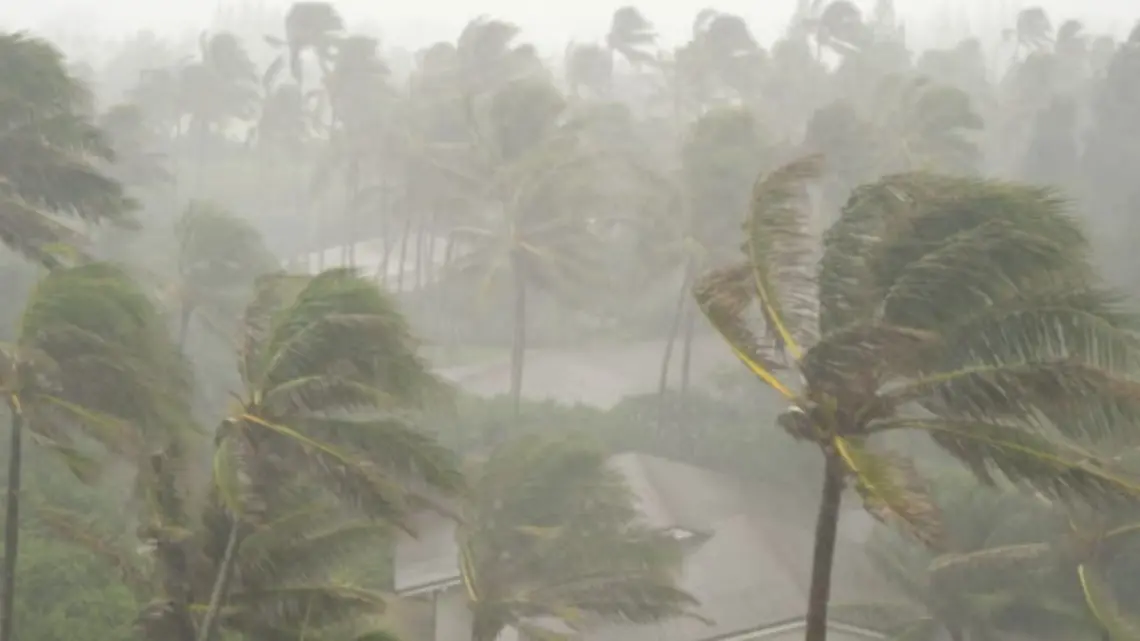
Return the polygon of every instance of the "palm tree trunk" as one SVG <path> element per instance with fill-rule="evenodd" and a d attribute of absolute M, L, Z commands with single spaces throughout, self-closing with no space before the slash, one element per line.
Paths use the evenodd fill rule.
<path fill-rule="evenodd" d="M 512 417 L 517 425 L 520 414 L 521 399 L 526 343 L 526 281 L 521 262 L 516 254 L 511 254 L 511 270 L 513 281 L 514 314 L 513 319 L 513 332 L 510 365 L 510 391 L 512 406 Z"/>
<path fill-rule="evenodd" d="M 216 635 L 220 616 L 220 611 L 228 597 L 229 587 L 236 568 L 236 554 L 240 541 L 240 521 L 232 517 L 228 539 L 212 590 L 207 610 L 204 615 L 202 623 L 196 641 L 213 641 Z"/>
<path fill-rule="evenodd" d="M 0 602 L 0 641 L 11 641 L 13 637 L 15 584 L 18 554 L 19 518 L 19 499 L 22 475 L 22 433 L 24 425 L 24 417 L 17 401 L 13 398 L 9 401 L 10 421 L 10 436 L 7 489 L 6 494 L 5 533 L 2 590 L 2 602 Z"/>
<path fill-rule="evenodd" d="M 188 332 L 193 312 L 193 306 L 188 304 L 183 304 L 181 309 L 179 318 L 178 341 L 178 348 L 180 353 L 185 353 L 185 347 L 188 336 Z"/>
<path fill-rule="evenodd" d="M 680 394 L 683 396 L 687 394 L 690 386 L 692 355 L 692 347 L 695 334 L 696 320 L 696 311 L 693 305 L 686 305 L 684 313 L 684 334 L 681 369 Z"/>
<path fill-rule="evenodd" d="M 826 641 L 831 579 L 844 480 L 842 462 L 833 452 L 825 451 L 825 474 L 814 538 L 813 561 L 806 624 L 805 641 Z"/>
<path fill-rule="evenodd" d="M 677 337 L 679 333 L 689 293 L 689 283 L 692 271 L 691 260 L 685 265 L 682 281 L 673 314 L 662 360 L 658 385 L 658 432 L 663 431 L 666 411 L 665 395 L 667 390 L 670 364 Z"/>
<path fill-rule="evenodd" d="M 406 266 L 408 245 L 412 230 L 412 218 L 409 212 L 405 212 L 405 219 L 400 241 L 399 256 L 399 264 L 397 269 L 396 284 L 396 292 L 401 295 L 404 291 L 404 279 Z"/>

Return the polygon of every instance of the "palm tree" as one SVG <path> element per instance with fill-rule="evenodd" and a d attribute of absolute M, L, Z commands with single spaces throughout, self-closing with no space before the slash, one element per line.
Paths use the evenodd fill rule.
<path fill-rule="evenodd" d="M 220 319 L 238 316 L 244 299 L 249 293 L 256 278 L 279 270 L 277 261 L 265 245 L 259 231 L 246 221 L 210 203 L 192 201 L 175 224 L 175 235 L 177 242 L 177 279 L 174 285 L 178 316 L 177 343 L 180 350 L 184 350 L 190 325 L 196 313 L 200 313 L 211 325 L 216 326 Z"/>
<path fill-rule="evenodd" d="M 902 430 L 925 434 L 984 481 L 999 473 L 1057 499 L 1135 496 L 1140 486 L 1077 443 L 1123 435 L 1134 425 L 1138 385 L 1127 375 L 1137 356 L 1134 338 L 1124 329 L 1132 319 L 1099 284 L 1090 265 L 1088 242 L 1059 199 L 1043 188 L 917 173 L 891 176 L 855 190 L 836 223 L 826 232 L 819 260 L 803 201 L 805 184 L 819 175 L 819 159 L 806 157 L 757 180 L 747 224 L 744 262 L 703 275 L 693 290 L 702 310 L 750 371 L 785 397 L 790 405 L 779 424 L 792 436 L 818 445 L 826 463 L 816 530 L 806 640 L 825 639 L 831 568 L 842 492 L 850 478 L 875 516 L 901 522 L 928 544 L 941 544 L 938 514 L 907 459 L 873 443 Z M 756 306 L 767 335 L 754 333 L 747 316 Z M 799 386 L 776 375 L 783 366 L 798 371 Z"/>
<path fill-rule="evenodd" d="M 578 630 L 596 619 L 647 624 L 674 616 L 690 615 L 697 601 L 675 585 L 682 553 L 680 543 L 669 533 L 642 524 L 634 496 L 620 473 L 608 466 L 605 452 L 588 440 L 571 434 L 525 436 L 500 446 L 478 468 L 472 480 L 471 498 L 457 535 L 462 576 L 472 616 L 471 641 L 493 641 L 508 626 L 530 635 L 546 639 L 552 620 Z"/>
<path fill-rule="evenodd" d="M 675 182 L 680 186 L 664 216 L 655 211 L 644 234 L 651 239 L 665 229 L 667 235 L 652 251 L 665 253 L 671 260 L 671 267 L 681 266 L 682 276 L 661 366 L 658 395 L 664 401 L 673 352 L 678 336 L 682 342 L 681 393 L 687 392 L 696 314 L 689 301 L 689 291 L 696 276 L 724 257 L 720 248 L 728 246 L 740 227 L 737 213 L 747 206 L 752 179 L 765 165 L 766 143 L 755 119 L 747 109 L 723 107 L 711 110 L 693 124 L 682 146 L 680 176 Z"/>
<path fill-rule="evenodd" d="M 1003 34 L 1004 39 L 1014 41 L 1014 61 L 1018 58 L 1022 51 L 1032 52 L 1044 50 L 1053 43 L 1053 24 L 1045 10 L 1037 5 L 1018 11 L 1014 28 L 1006 30 Z"/>
<path fill-rule="evenodd" d="M 300 87 L 304 87 L 304 65 L 303 57 L 306 52 L 313 52 L 322 71 L 327 72 L 331 67 L 335 46 L 344 27 L 343 19 L 333 5 L 327 2 L 294 2 L 286 14 L 284 26 L 285 36 L 283 40 L 274 36 L 266 36 L 265 41 L 273 47 L 285 49 L 280 64 L 287 62 L 291 75 Z"/>
<path fill-rule="evenodd" d="M 897 592 L 898 600 L 836 604 L 832 612 L 848 622 L 864 624 L 894 637 L 905 633 L 916 639 L 932 639 L 944 632 L 956 640 L 1026 635 L 1060 641 L 1083 637 L 1090 631 L 1079 591 L 1072 582 L 1059 582 L 1052 564 L 1040 562 L 1049 546 L 1041 542 L 1041 532 L 1055 530 L 1060 516 L 1048 503 L 1006 487 L 998 491 L 976 485 L 971 479 L 953 475 L 935 485 L 937 503 L 945 515 L 946 543 L 940 554 L 890 528 L 879 527 L 868 546 L 868 554 L 878 572 Z"/>
<path fill-rule="evenodd" d="M 21 34 L 0 34 L 0 71 L 6 79 L 0 107 L 4 154 L 0 154 L 0 242 L 33 260 L 51 266 L 60 263 L 52 248 L 80 240 L 82 224 L 107 222 L 121 224 L 129 223 L 128 212 L 135 206 L 119 184 L 98 169 L 100 163 L 113 161 L 114 153 L 90 118 L 92 99 L 86 87 L 66 70 L 61 53 L 47 42 Z M 61 217 L 78 221 L 80 225 L 62 222 Z"/>
<path fill-rule="evenodd" d="M 195 177 L 200 187 L 205 168 L 207 147 L 211 134 L 224 136 L 226 126 L 236 119 L 252 118 L 258 99 L 258 76 L 256 68 L 241 41 L 233 34 L 223 32 L 210 35 L 203 33 L 199 40 L 199 59 L 181 69 L 179 88 L 181 101 L 189 117 L 188 130 L 192 132 L 195 149 Z"/>
<path fill-rule="evenodd" d="M 238 364 L 243 386 L 238 410 L 225 419 L 218 430 L 214 469 L 218 498 L 225 507 L 228 532 L 206 614 L 197 634 L 198 641 L 211 641 L 229 595 L 241 543 L 272 506 L 279 505 L 287 488 L 282 479 L 294 478 L 328 491 L 371 516 L 402 526 L 410 510 L 433 504 L 430 494 L 458 489 L 461 480 L 448 451 L 409 424 L 408 410 L 440 398 L 444 387 L 418 356 L 414 339 L 394 303 L 371 281 L 346 269 L 332 269 L 313 277 L 263 277 L 244 315 L 243 341 Z"/>
<path fill-rule="evenodd" d="M 252 529 L 235 561 L 234 584 L 221 626 L 254 641 L 291 641 L 322 636 L 323 630 L 348 623 L 365 626 L 387 605 L 378 576 L 373 575 L 377 564 L 368 562 L 391 539 L 387 527 L 370 520 L 349 517 L 341 510 L 320 501 L 291 505 Z M 152 599 L 156 576 L 155 549 L 149 548 L 141 555 L 131 541 L 123 541 L 78 512 L 54 507 L 43 507 L 36 514 L 54 536 L 80 547 L 115 568 L 123 585 L 143 604 Z M 193 530 L 187 534 L 185 549 L 192 565 L 190 593 L 208 596 L 228 531 L 218 503 L 210 503 L 199 520 L 183 517 Z M 180 638 L 166 635 L 155 619 L 143 614 L 146 639 Z"/>
<path fill-rule="evenodd" d="M 39 282 L 28 301 L 20 323 L 20 336 L 16 344 L 0 352 L 0 380 L 11 422 L 5 531 L 5 550 L 0 608 L 0 639 L 13 639 L 13 603 L 18 545 L 23 430 L 28 429 L 34 441 L 63 455 L 80 480 L 91 481 L 98 463 L 88 455 L 91 441 L 128 460 L 136 460 L 147 443 L 161 442 L 163 435 L 154 431 L 158 425 L 176 426 L 189 415 L 185 399 L 185 368 L 167 340 L 160 316 L 140 288 L 119 268 L 97 263 L 54 270 Z"/>
<path fill-rule="evenodd" d="M 635 66 L 656 63 L 656 57 L 644 49 L 655 46 L 657 37 L 653 24 L 634 6 L 628 5 L 618 8 L 613 14 L 610 27 L 606 37 L 606 45 L 611 54 L 616 53 Z"/>
<path fill-rule="evenodd" d="M 517 411 L 521 396 L 526 343 L 528 293 L 539 290 L 570 300 L 581 300 L 587 285 L 598 283 L 600 258 L 594 251 L 599 247 L 588 220 L 605 214 L 604 204 L 613 196 L 613 173 L 605 180 L 605 171 L 613 168 L 604 152 L 582 135 L 583 124 L 571 118 L 565 98 L 554 86 L 542 79 L 524 78 L 504 87 L 491 96 L 489 106 L 472 115 L 472 157 L 467 166 L 453 167 L 478 207 L 472 220 L 454 228 L 452 234 L 466 252 L 453 263 L 455 272 L 477 276 L 476 292 L 483 295 L 502 283 L 508 286 L 512 303 L 511 397 Z"/>

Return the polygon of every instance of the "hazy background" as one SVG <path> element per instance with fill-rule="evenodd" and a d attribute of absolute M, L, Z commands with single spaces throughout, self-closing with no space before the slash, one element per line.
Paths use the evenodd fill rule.
<path fill-rule="evenodd" d="M 384 36 L 385 46 L 415 49 L 441 39 L 453 38 L 470 19 L 484 13 L 516 23 L 545 53 L 560 54 L 567 40 L 596 40 L 604 34 L 613 11 L 624 3 L 617 0 L 578 0 L 561 4 L 523 0 L 481 0 L 477 3 L 452 0 L 417 0 L 409 2 L 387 2 L 372 0 L 342 0 L 336 4 L 349 23 Z M 284 0 L 216 1 L 201 0 L 42 0 L 0 4 L 0 21 L 4 28 L 31 29 L 47 33 L 73 47 L 86 37 L 107 37 L 147 29 L 166 36 L 184 36 L 246 16 L 283 14 L 289 3 Z M 945 46 L 972 32 L 992 42 L 1004 27 L 1011 25 L 1017 12 L 1028 5 L 1041 6 L 1052 15 L 1080 15 L 1088 31 L 1126 34 L 1137 0 L 1039 0 L 896 0 L 896 7 L 906 23 L 911 40 L 924 46 Z M 797 0 L 660 0 L 637 3 L 639 8 L 652 19 L 665 45 L 678 45 L 689 38 L 693 16 L 703 8 L 710 7 L 744 17 L 759 40 L 769 44 L 787 24 Z M 855 2 L 868 13 L 874 7 L 874 0 Z"/>

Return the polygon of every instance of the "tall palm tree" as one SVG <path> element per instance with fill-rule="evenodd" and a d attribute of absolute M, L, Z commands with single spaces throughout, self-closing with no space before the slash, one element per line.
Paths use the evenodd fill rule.
<path fill-rule="evenodd" d="M 752 180 L 766 165 L 767 146 L 755 118 L 744 108 L 723 107 L 711 110 L 697 120 L 689 130 L 681 150 L 680 175 L 676 181 L 678 188 L 671 206 L 653 216 L 648 224 L 647 237 L 653 238 L 664 230 L 666 235 L 652 251 L 665 253 L 671 261 L 670 267 L 681 266 L 682 276 L 661 366 L 658 394 L 664 400 L 675 343 L 679 337 L 682 345 L 681 392 L 687 392 L 691 352 L 695 331 L 696 311 L 691 304 L 689 291 L 696 276 L 724 258 L 723 247 L 729 247 L 739 228 L 739 212 L 747 206 Z"/>
<path fill-rule="evenodd" d="M 656 57 L 645 50 L 656 45 L 657 37 L 653 24 L 634 6 L 628 5 L 616 9 L 611 19 L 611 24 L 606 36 L 606 46 L 612 54 L 617 54 L 634 66 L 655 63 Z"/>
<path fill-rule="evenodd" d="M 135 203 L 125 195 L 121 185 L 100 171 L 98 163 L 109 162 L 115 157 L 103 134 L 91 120 L 92 99 L 86 87 L 66 70 L 62 54 L 47 42 L 21 34 L 0 34 L 0 71 L 7 80 L 0 101 L 0 129 L 4 130 L 0 169 L 0 242 L 29 258 L 50 266 L 58 263 L 52 248 L 60 243 L 78 243 L 85 223 L 127 223 Z"/>
<path fill-rule="evenodd" d="M 448 451 L 410 425 L 408 411 L 442 397 L 443 386 L 417 354 L 415 340 L 395 305 L 372 281 L 346 269 L 333 269 L 312 277 L 271 276 L 262 279 L 244 316 L 243 340 L 238 362 L 243 387 L 238 409 L 223 421 L 218 430 L 214 469 L 218 498 L 226 508 L 228 532 L 208 606 L 197 635 L 198 641 L 212 641 L 235 574 L 239 550 L 250 526 L 263 519 L 267 509 L 279 504 L 288 485 L 282 479 L 294 478 L 326 490 L 369 515 L 403 526 L 410 510 L 432 504 L 431 494 L 458 489 L 461 480 Z"/>
<path fill-rule="evenodd" d="M 528 78 L 510 83 L 491 96 L 485 108 L 472 110 L 470 159 L 465 166 L 454 167 L 476 208 L 473 219 L 451 230 L 453 237 L 464 245 L 464 254 L 455 260 L 453 270 L 477 277 L 476 293 L 484 295 L 505 284 L 512 302 L 511 396 L 517 411 L 521 396 L 526 343 L 528 293 L 539 290 L 573 301 L 585 296 L 586 285 L 600 283 L 598 245 L 588 220 L 605 216 L 605 204 L 613 194 L 613 182 L 603 172 L 614 167 L 606 152 L 582 135 L 583 123 L 572 119 L 565 99 L 555 86 L 542 79 Z"/>
<path fill-rule="evenodd" d="M 818 445 L 826 463 L 817 524 L 807 622 L 807 641 L 825 639 L 832 563 L 842 490 L 850 479 L 875 516 L 900 522 L 932 546 L 941 542 L 938 514 L 907 458 L 882 450 L 881 438 L 901 430 L 923 433 L 985 481 L 1000 473 L 1056 499 L 1135 497 L 1140 485 L 1079 445 L 1083 441 L 1125 436 L 1135 424 L 1139 386 L 1128 374 L 1138 361 L 1135 339 L 1125 329 L 1133 320 L 1098 283 L 1090 264 L 1088 243 L 1059 198 L 1040 188 L 926 174 L 899 174 L 856 189 L 836 222 L 825 235 L 820 259 L 803 202 L 805 184 L 819 175 L 820 161 L 807 157 L 759 179 L 754 189 L 742 263 L 706 274 L 693 290 L 702 309 L 747 368 L 790 403 L 779 424 L 793 437 Z M 799 385 L 776 375 L 784 367 L 798 372 Z M 756 309 L 766 336 L 753 331 L 749 316 Z"/>
<path fill-rule="evenodd" d="M 647 623 L 690 614 L 697 602 L 675 584 L 682 553 L 680 543 L 669 533 L 644 526 L 633 494 L 620 473 L 607 466 L 607 454 L 592 442 L 572 434 L 526 436 L 499 446 L 477 469 L 472 480 L 471 498 L 457 536 L 462 577 L 472 615 L 471 641 L 493 641 L 507 627 L 545 639 L 552 620 L 577 630 L 595 620 Z"/>
<path fill-rule="evenodd" d="M 129 461 L 136 460 L 148 443 L 160 443 L 164 435 L 154 432 L 158 425 L 176 426 L 187 418 L 185 368 L 166 338 L 160 315 L 144 293 L 123 271 L 110 265 L 97 263 L 54 270 L 38 283 L 25 307 L 16 344 L 0 351 L 0 379 L 11 423 L 5 527 L 5 551 L 0 604 L 0 639 L 13 639 L 13 603 L 18 547 L 22 444 L 25 428 L 36 442 L 62 454 L 81 480 L 92 480 L 95 462 L 89 455 L 91 441 Z"/>
<path fill-rule="evenodd" d="M 300 86 L 304 87 L 304 54 L 309 52 L 313 53 L 322 71 L 326 72 L 331 67 L 335 46 L 344 28 L 344 20 L 331 2 L 306 2 L 293 2 L 286 15 L 284 25 L 284 39 L 273 36 L 266 36 L 265 40 L 272 46 L 283 50 L 282 62 L 287 64 L 292 76 Z"/>

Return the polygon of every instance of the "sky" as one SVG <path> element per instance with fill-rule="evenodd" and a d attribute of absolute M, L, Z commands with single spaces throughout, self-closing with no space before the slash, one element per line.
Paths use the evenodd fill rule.
<path fill-rule="evenodd" d="M 510 20 L 522 26 L 527 37 L 548 51 L 559 50 L 570 40 L 597 40 L 605 31 L 612 11 L 630 0 L 573 0 L 569 2 L 545 2 L 541 0 L 337 0 L 335 4 L 350 23 L 378 26 L 386 45 L 416 49 L 436 40 L 453 38 L 468 20 L 482 13 Z M 7 29 L 28 29 L 54 35 L 64 32 L 119 36 L 147 28 L 163 35 L 184 36 L 212 27 L 219 7 L 263 6 L 270 10 L 284 11 L 288 0 L 58 0 L 39 0 L 32 2 L 0 2 L 0 27 Z M 1090 31 L 1111 31 L 1122 37 L 1140 14 L 1140 0 L 894 0 L 913 39 L 924 44 L 949 44 L 940 41 L 959 38 L 966 25 L 996 34 L 1022 6 L 1040 5 L 1058 21 L 1072 16 L 1083 19 Z M 635 4 L 654 21 L 665 42 L 673 45 L 687 39 L 694 15 L 707 6 L 746 17 L 761 42 L 771 42 L 787 23 L 796 0 L 643 0 Z M 876 0 L 856 0 L 868 12 Z"/>

